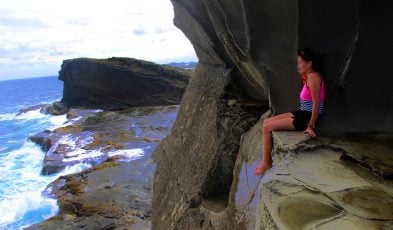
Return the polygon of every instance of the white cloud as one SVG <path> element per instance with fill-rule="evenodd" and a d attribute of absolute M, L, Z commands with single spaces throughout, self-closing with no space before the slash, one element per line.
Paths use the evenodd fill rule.
<path fill-rule="evenodd" d="M 179 29 L 173 25 L 173 8 L 170 0 L 61 0 L 0 0 L 0 80 L 12 77 L 23 77 L 55 75 L 60 68 L 62 60 L 81 57 L 105 58 L 115 56 L 130 57 L 163 63 L 173 61 L 185 61 L 196 60 L 195 54 L 191 44 Z"/>

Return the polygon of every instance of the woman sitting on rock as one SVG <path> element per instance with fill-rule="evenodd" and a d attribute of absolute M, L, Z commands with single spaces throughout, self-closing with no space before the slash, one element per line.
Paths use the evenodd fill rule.
<path fill-rule="evenodd" d="M 314 138 L 316 137 L 315 128 L 323 111 L 325 94 L 322 66 L 318 59 L 317 55 L 312 51 L 307 48 L 306 49 L 298 50 L 297 64 L 298 70 L 304 80 L 304 84 L 300 94 L 300 108 L 299 110 L 282 114 L 265 119 L 263 123 L 262 148 L 263 148 L 262 159 L 254 172 L 255 175 L 263 175 L 272 165 L 271 153 L 273 145 L 272 135 L 272 131 L 278 131 L 293 130 L 304 131 L 304 133 Z"/>

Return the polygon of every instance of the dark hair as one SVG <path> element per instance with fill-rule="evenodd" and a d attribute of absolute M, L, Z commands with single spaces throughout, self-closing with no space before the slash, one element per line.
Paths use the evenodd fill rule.
<path fill-rule="evenodd" d="M 324 71 L 323 66 L 321 60 L 322 55 L 318 55 L 313 51 L 309 48 L 305 48 L 303 49 L 298 49 L 297 54 L 299 56 L 305 61 L 307 62 L 311 61 L 313 70 L 319 73 L 324 77 Z"/>

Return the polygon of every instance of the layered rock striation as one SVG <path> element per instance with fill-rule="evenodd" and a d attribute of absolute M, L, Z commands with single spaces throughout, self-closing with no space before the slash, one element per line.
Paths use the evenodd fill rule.
<path fill-rule="evenodd" d="M 62 65 L 58 78 L 64 82 L 64 86 L 62 102 L 69 107 L 100 108 L 103 109 L 118 109 L 132 107 L 168 105 L 179 104 L 192 73 L 192 70 L 186 70 L 130 58 L 114 58 L 104 59 L 78 58 L 77 59 L 65 60 Z"/>
<path fill-rule="evenodd" d="M 388 143 L 393 133 L 393 90 L 392 70 L 389 66 L 393 49 L 393 31 L 385 28 L 391 28 L 393 4 L 387 0 L 378 2 L 350 0 L 340 1 L 198 1 L 172 0 L 175 12 L 174 23 L 182 30 L 192 43 L 199 58 L 198 66 L 182 101 L 177 119 L 171 133 L 161 144 L 155 154 L 157 169 L 154 180 L 152 224 L 154 229 L 289 229 L 339 226 L 343 223 L 350 227 L 392 227 L 390 212 L 391 203 L 372 214 L 365 210 L 373 205 L 349 201 L 353 199 L 376 200 L 381 205 L 383 200 L 391 200 L 389 176 L 392 160 L 380 161 L 372 146 L 365 151 L 359 151 L 359 140 L 334 146 L 335 137 L 362 135 L 382 143 L 384 151 L 390 154 L 393 147 Z M 326 112 L 322 118 L 318 133 L 333 137 L 332 141 L 324 144 L 321 153 L 317 147 L 315 154 L 321 155 L 321 159 L 316 159 L 294 146 L 291 151 L 285 149 L 283 157 L 302 155 L 291 169 L 293 161 L 275 159 L 272 178 L 262 181 L 252 175 L 253 163 L 261 153 L 259 122 L 262 113 L 266 111 L 265 116 L 297 109 L 300 83 L 296 67 L 296 52 L 298 48 L 308 46 L 323 55 L 327 92 Z M 345 168 L 345 158 L 367 167 L 373 172 L 385 178 L 377 183 L 356 176 L 358 169 L 350 169 L 352 186 L 335 186 L 345 184 L 334 171 Z M 329 178 L 321 176 L 317 181 L 299 176 L 296 166 L 303 165 L 312 166 L 314 160 L 323 166 L 323 162 L 332 162 L 328 168 L 333 175 Z M 302 215 L 305 219 L 297 220 L 296 216 L 303 201 L 309 204 Z M 281 174 L 275 167 L 290 168 Z M 376 191 L 371 189 L 376 183 L 379 187 Z M 313 210 L 321 210 L 314 217 Z M 243 157 L 249 152 L 254 157 Z M 248 168 L 242 166 L 247 163 L 252 165 Z M 280 152 L 276 149 L 274 153 L 278 156 Z M 285 209 L 286 213 L 276 211 Z"/>

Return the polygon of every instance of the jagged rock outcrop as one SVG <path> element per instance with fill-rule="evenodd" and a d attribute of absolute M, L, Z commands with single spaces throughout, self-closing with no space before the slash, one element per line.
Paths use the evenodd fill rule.
<path fill-rule="evenodd" d="M 77 59 L 65 60 L 62 65 L 58 78 L 64 82 L 64 86 L 62 102 L 71 107 L 114 109 L 131 107 L 150 106 L 158 106 L 175 104 L 179 104 L 192 73 L 192 71 L 163 65 L 158 65 L 150 62 L 129 58 L 116 58 L 102 59 L 78 58 Z"/>
<path fill-rule="evenodd" d="M 68 120 L 63 127 L 57 128 L 51 131 L 45 131 L 30 137 L 33 142 L 40 144 L 45 152 L 42 174 L 50 174 L 74 166 L 84 170 L 78 173 L 59 177 L 45 188 L 44 194 L 57 199 L 59 209 L 56 215 L 43 222 L 29 227 L 28 229 L 151 229 L 150 223 L 152 194 L 152 183 L 155 167 L 152 156 L 159 143 L 170 131 L 176 117 L 178 109 L 177 104 L 172 106 L 132 108 L 119 111 L 108 111 L 72 109 L 67 113 Z"/>
<path fill-rule="evenodd" d="M 80 164 L 98 165 L 106 161 L 114 152 L 125 152 L 129 149 L 141 146 L 141 143 L 145 143 L 158 142 L 169 132 L 174 119 L 172 116 L 177 112 L 178 105 L 154 107 L 131 108 L 118 111 L 85 110 L 75 109 L 71 109 L 67 114 L 68 120 L 63 126 L 52 130 L 47 130 L 33 135 L 29 137 L 30 140 L 40 145 L 45 154 L 41 174 L 46 175 L 60 172 L 66 168 Z"/>
<path fill-rule="evenodd" d="M 391 208 L 390 204 L 379 212 L 378 218 L 383 222 L 372 222 L 375 216 L 363 215 L 365 211 L 343 205 L 344 197 L 359 196 L 368 192 L 371 184 L 356 185 L 354 190 L 346 187 L 328 191 L 318 188 L 316 196 L 309 197 L 311 180 L 292 187 L 289 192 L 278 188 L 287 186 L 283 177 L 277 175 L 270 181 L 256 182 L 254 187 L 248 191 L 240 189 L 259 179 L 251 175 L 253 167 L 243 170 L 242 164 L 256 159 L 244 157 L 241 153 L 245 151 L 260 156 L 260 135 L 243 135 L 249 130 L 256 134 L 260 126 L 257 122 L 262 112 L 279 113 L 297 109 L 300 83 L 296 68 L 296 50 L 300 47 L 308 46 L 324 55 L 323 63 L 325 68 L 328 94 L 326 112 L 323 117 L 318 132 L 331 135 L 378 133 L 390 137 L 393 133 L 393 78 L 393 70 L 389 67 L 393 48 L 393 31 L 391 30 L 393 5 L 390 0 L 383 0 L 378 2 L 354 0 L 312 1 L 220 1 L 172 0 L 175 12 L 175 23 L 191 41 L 199 58 L 199 63 L 193 78 L 183 98 L 177 120 L 171 134 L 161 144 L 155 155 L 157 166 L 154 182 L 152 225 L 154 229 L 251 229 L 255 227 L 265 229 L 304 227 L 317 219 L 343 217 L 335 222 L 325 222 L 333 227 L 345 223 L 352 227 L 392 227 L 391 217 L 385 211 Z M 297 209 L 290 209 L 285 218 L 277 217 L 275 210 L 295 206 L 305 200 L 309 201 L 309 210 L 322 210 L 321 216 L 303 215 L 306 219 L 301 224 L 292 218 Z M 300 192 L 283 203 L 270 203 L 259 198 L 269 194 L 285 196 Z M 325 160 L 334 162 L 338 160 L 344 147 L 331 154 L 322 154 Z M 384 197 L 379 190 L 371 198 L 380 201 L 386 198 L 390 202 L 392 193 Z M 359 155 L 365 158 L 376 156 L 370 150 Z M 365 219 L 350 218 L 346 215 L 355 215 Z M 356 160 L 358 153 L 347 154 Z M 326 200 L 326 194 L 337 203 Z M 370 167 L 374 172 L 383 167 Z M 238 119 L 239 114 L 248 119 Z M 387 143 L 386 148 L 391 150 L 392 146 Z"/>
<path fill-rule="evenodd" d="M 66 114 L 69 110 L 69 108 L 67 106 L 60 102 L 57 101 L 51 104 L 44 104 L 36 105 L 26 108 L 20 110 L 18 114 L 18 115 L 39 109 L 41 113 L 43 113 L 53 115 L 61 115 Z"/>

